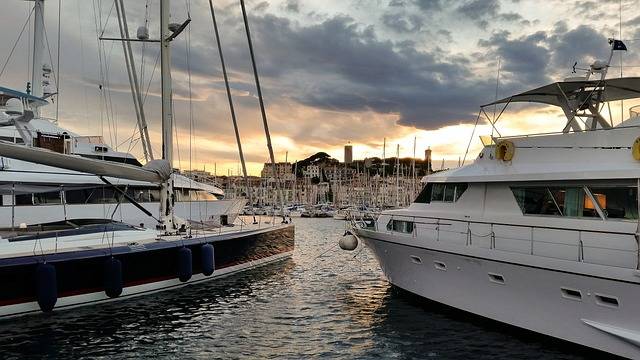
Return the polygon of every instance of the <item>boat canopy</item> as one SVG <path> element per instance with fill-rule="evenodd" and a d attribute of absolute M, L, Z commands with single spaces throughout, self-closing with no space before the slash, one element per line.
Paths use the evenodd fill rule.
<path fill-rule="evenodd" d="M 38 107 L 43 106 L 48 104 L 48 101 L 42 98 L 23 92 L 4 87 L 0 86 L 0 104 L 5 104 L 7 100 L 13 98 L 26 99 L 31 106 Z"/>
<path fill-rule="evenodd" d="M 582 80 L 557 82 L 518 94 L 514 95 L 483 105 L 483 108 L 488 106 L 518 102 L 542 103 L 562 107 L 568 102 L 572 100 L 583 100 L 590 95 L 599 96 L 599 102 L 603 102 L 623 100 L 635 98 L 640 98 L 640 77 L 628 77 L 624 78 L 614 78 L 602 80 Z"/>

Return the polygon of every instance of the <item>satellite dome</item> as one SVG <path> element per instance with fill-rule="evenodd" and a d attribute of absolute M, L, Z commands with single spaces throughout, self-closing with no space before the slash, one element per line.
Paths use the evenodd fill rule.
<path fill-rule="evenodd" d="M 24 110 L 23 105 L 21 100 L 17 98 L 12 98 L 7 100 L 5 107 L 5 113 L 8 115 L 22 115 Z"/>
<path fill-rule="evenodd" d="M 605 61 L 599 60 L 597 60 L 593 62 L 591 66 L 590 66 L 593 71 L 601 71 L 607 68 L 608 67 L 608 63 Z"/>

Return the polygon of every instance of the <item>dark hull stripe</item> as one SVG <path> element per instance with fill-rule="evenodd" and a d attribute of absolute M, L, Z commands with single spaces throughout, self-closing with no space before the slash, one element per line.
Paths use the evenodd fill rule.
<path fill-rule="evenodd" d="M 12 259 L 0 265 L 0 284 L 3 289 L 0 293 L 0 306 L 11 305 L 36 301 L 35 290 L 35 270 L 37 265 L 45 259 L 56 267 L 58 292 L 60 298 L 104 291 L 104 263 L 111 255 L 122 261 L 124 288 L 174 279 L 178 277 L 177 249 L 186 246 L 192 250 L 192 274 L 202 274 L 201 253 L 201 244 L 210 243 L 214 245 L 216 270 L 247 263 L 293 251 L 294 247 L 294 226 L 283 226 L 254 231 L 211 237 L 163 242 L 134 251 L 124 246 L 128 251 L 113 251 L 113 256 L 106 251 L 85 250 L 90 254 L 80 251 L 58 254 L 54 256 L 35 256 Z M 78 255 L 72 259 L 68 257 L 73 255 Z"/>
<path fill-rule="evenodd" d="M 639 285 L 640 283 L 626 280 L 598 276 L 556 269 L 541 267 L 539 266 L 529 265 L 501 260 L 493 259 L 471 255 L 468 255 L 450 251 L 422 247 L 414 245 L 405 244 L 387 240 L 385 240 L 366 236 L 362 236 L 370 240 L 377 241 L 408 247 L 429 251 L 437 252 L 469 258 L 482 260 L 506 264 L 522 267 L 530 268 L 549 271 L 593 278 L 630 284 Z"/>
<path fill-rule="evenodd" d="M 82 302 L 61 306 L 56 306 L 55 311 L 76 307 L 112 301 L 122 300 L 159 292 L 180 288 L 181 287 L 204 282 L 228 276 L 247 270 L 244 268 L 230 272 L 218 277 L 215 273 L 211 276 L 199 280 L 195 280 L 184 283 L 169 286 L 150 290 L 143 291 L 128 295 L 122 295 L 117 298 L 111 299 L 105 299 Z M 0 317 L 1 319 L 23 315 L 38 313 L 38 309 L 33 311 L 26 311 L 7 315 Z M 283 261 L 286 258 L 281 258 L 276 261 Z M 260 265 L 266 265 L 270 263 L 268 262 Z"/>

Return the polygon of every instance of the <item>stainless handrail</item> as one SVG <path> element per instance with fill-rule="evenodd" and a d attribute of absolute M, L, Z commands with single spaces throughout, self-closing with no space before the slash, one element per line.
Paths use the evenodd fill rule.
<path fill-rule="evenodd" d="M 467 237 L 465 246 L 473 246 L 473 234 L 470 227 L 471 224 L 490 225 L 490 233 L 482 236 L 491 236 L 490 245 L 490 249 L 496 249 L 494 225 L 523 228 L 530 228 L 530 234 L 529 239 L 524 239 L 501 237 L 509 240 L 526 241 L 530 243 L 530 255 L 548 257 L 534 253 L 534 244 L 537 243 L 577 247 L 577 262 L 585 262 L 584 254 L 585 248 L 590 249 L 597 249 L 640 254 L 640 246 L 638 244 L 635 233 L 612 231 L 579 229 L 529 225 L 512 224 L 478 221 L 433 217 L 402 215 L 397 215 L 405 219 L 412 219 L 414 223 L 412 238 L 419 237 L 417 224 L 435 225 L 435 228 L 426 228 L 426 230 L 436 230 L 436 237 L 435 241 L 440 241 L 440 232 L 451 233 L 457 233 Z M 621 235 L 632 236 L 637 248 L 636 250 L 619 249 L 601 246 L 585 245 L 582 239 L 582 233 L 590 233 L 608 235 Z M 556 230 L 561 231 L 578 232 L 578 244 L 570 244 L 547 241 L 535 239 L 534 232 L 537 229 Z M 441 229 L 441 225 L 453 225 L 453 223 L 445 224 L 441 223 L 441 220 L 454 221 L 467 225 L 467 231 L 460 231 Z M 417 222 L 416 219 L 428 219 L 435 220 L 435 223 Z M 636 259 L 636 268 L 640 268 L 640 255 Z M 377 230 L 377 220 L 374 223 Z M 390 216 L 393 219 L 395 215 Z"/>

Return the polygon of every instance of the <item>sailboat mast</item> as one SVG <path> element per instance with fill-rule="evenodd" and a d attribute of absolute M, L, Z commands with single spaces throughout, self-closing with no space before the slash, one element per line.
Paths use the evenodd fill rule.
<path fill-rule="evenodd" d="M 169 18 L 170 4 L 170 0 L 160 0 L 160 23 L 161 71 L 161 85 L 162 107 L 162 156 L 164 160 L 168 161 L 171 166 L 173 166 L 173 152 L 172 111 L 171 72 L 170 70 L 171 64 Z"/>
<path fill-rule="evenodd" d="M 140 135 L 144 158 L 146 162 L 153 160 L 153 154 L 151 146 L 141 93 L 130 41 L 123 40 L 122 42 L 125 61 L 131 91 Z M 115 0 L 114 3 L 116 11 L 120 33 L 122 39 L 129 39 L 129 32 L 123 0 Z"/>
<path fill-rule="evenodd" d="M 44 44 L 44 0 L 34 0 L 34 42 L 32 67 L 31 92 L 35 97 L 43 97 L 42 73 Z"/>

